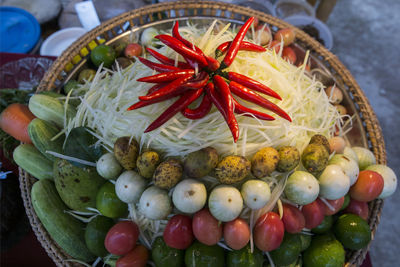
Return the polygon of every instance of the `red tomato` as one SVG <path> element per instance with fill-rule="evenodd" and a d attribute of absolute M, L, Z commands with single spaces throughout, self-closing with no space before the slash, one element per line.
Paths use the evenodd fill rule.
<path fill-rule="evenodd" d="M 324 215 L 328 216 L 331 215 L 335 214 L 340 210 L 343 205 L 344 201 L 344 196 L 340 198 L 335 200 L 325 200 L 334 208 L 333 210 L 326 205 L 323 201 L 320 201 L 319 204 L 323 207 L 324 211 Z"/>
<path fill-rule="evenodd" d="M 131 59 L 133 58 L 141 55 L 142 53 L 142 49 L 141 45 L 140 45 L 136 43 L 131 43 L 127 45 L 124 51 L 125 58 L 126 57 Z"/>
<path fill-rule="evenodd" d="M 225 223 L 224 228 L 224 239 L 226 244 L 230 247 L 235 250 L 238 250 L 244 247 L 249 242 L 250 238 L 250 228 L 247 222 L 240 218 L 235 219 L 235 220 Z"/>
<path fill-rule="evenodd" d="M 349 204 L 347 208 L 344 211 L 344 212 L 349 213 L 351 213 L 359 216 L 365 220 L 367 220 L 368 219 L 369 211 L 367 202 L 361 202 L 354 199 L 351 199 Z"/>
<path fill-rule="evenodd" d="M 165 243 L 169 246 L 178 249 L 185 249 L 190 246 L 194 239 L 192 228 L 192 219 L 188 216 L 179 214 L 172 217 L 169 221 L 164 231 L 163 236 Z"/>
<path fill-rule="evenodd" d="M 138 244 L 135 248 L 125 255 L 117 260 L 116 265 L 116 267 L 145 267 L 149 257 L 149 253 L 147 249 L 143 246 Z"/>
<path fill-rule="evenodd" d="M 302 214 L 304 215 L 305 221 L 305 227 L 309 229 L 311 229 L 321 224 L 324 218 L 324 210 L 323 206 L 318 202 L 322 201 L 318 199 L 313 202 L 302 207 Z"/>
<path fill-rule="evenodd" d="M 134 222 L 130 221 L 121 221 L 116 224 L 112 227 L 111 227 L 106 236 L 105 241 L 105 247 L 111 254 L 118 255 L 123 255 L 127 253 L 133 249 L 136 245 L 139 235 L 139 231 L 138 227 Z"/>
<path fill-rule="evenodd" d="M 218 243 L 222 236 L 222 224 L 219 223 L 218 220 L 213 217 L 209 211 L 207 207 L 198 212 L 194 215 L 192 223 L 193 233 L 196 239 L 200 242 L 209 246 L 214 245 Z"/>
<path fill-rule="evenodd" d="M 257 221 L 253 231 L 254 241 L 257 247 L 258 248 L 263 251 L 270 251 L 274 250 L 278 248 L 282 242 L 284 235 L 284 226 L 283 222 L 279 219 L 279 215 L 273 212 L 268 212 L 260 217 Z"/>
<path fill-rule="evenodd" d="M 282 58 L 292 64 L 296 64 L 295 63 L 297 59 L 296 53 L 294 51 L 291 47 L 284 47 L 282 53 Z"/>
<path fill-rule="evenodd" d="M 349 190 L 351 198 L 363 202 L 368 202 L 373 200 L 378 197 L 381 193 L 383 189 L 384 185 L 384 181 L 381 175 L 377 172 L 368 170 L 365 170 L 360 172 L 357 180 L 355 184 Z"/>
<path fill-rule="evenodd" d="M 289 28 L 285 28 L 276 32 L 274 36 L 274 40 L 276 40 L 280 42 L 283 40 L 284 46 L 287 46 L 293 43 L 295 39 L 295 34 L 293 29 Z"/>
<path fill-rule="evenodd" d="M 281 48 L 281 43 L 278 41 L 275 40 L 271 41 L 271 42 L 269 46 L 270 48 L 275 50 L 276 53 L 280 53 L 279 52 Z"/>
<path fill-rule="evenodd" d="M 305 220 L 304 216 L 299 209 L 294 206 L 285 203 L 284 205 L 283 203 L 283 213 L 282 222 L 283 220 L 285 230 L 290 233 L 297 233 L 301 231 L 305 226 Z"/>

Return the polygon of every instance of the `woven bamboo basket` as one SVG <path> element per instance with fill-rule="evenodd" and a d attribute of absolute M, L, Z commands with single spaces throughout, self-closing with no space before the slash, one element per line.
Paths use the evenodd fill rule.
<path fill-rule="evenodd" d="M 241 23 L 251 16 L 255 16 L 262 22 L 268 23 L 274 29 L 293 26 L 281 20 L 261 12 L 240 6 L 218 2 L 204 1 L 178 1 L 151 5 L 125 13 L 106 22 L 84 35 L 70 46 L 53 64 L 42 80 L 37 90 L 42 91 L 58 90 L 64 82 L 74 75 L 78 69 L 86 63 L 87 51 L 91 51 L 93 47 L 90 43 L 99 43 L 99 39 L 104 39 L 107 43 L 111 43 L 122 34 L 127 34 L 134 29 L 159 22 L 188 18 L 216 18 Z M 299 29 L 295 28 L 296 36 L 296 42 L 302 47 L 310 51 L 313 58 L 323 63 L 325 69 L 333 78 L 335 83 L 339 84 L 345 95 L 345 101 L 355 116 L 354 128 L 351 133 L 352 144 L 367 147 L 373 151 L 379 164 L 386 164 L 386 155 L 384 142 L 381 129 L 376 116 L 363 92 L 346 67 L 339 61 L 337 57 L 327 50 L 321 44 Z M 82 266 L 70 261 L 71 257 L 56 244 L 49 235 L 37 217 L 33 208 L 30 193 L 32 187 L 36 179 L 20 169 L 20 186 L 25 207 L 32 228 L 40 242 L 57 266 Z M 369 204 L 370 215 L 368 222 L 372 232 L 372 240 L 378 226 L 383 205 L 383 200 L 375 200 Z M 358 266 L 362 263 L 369 248 L 369 246 L 361 250 L 348 252 L 346 256 L 346 266 Z M 85 47 L 87 49 L 86 53 L 82 52 Z"/>

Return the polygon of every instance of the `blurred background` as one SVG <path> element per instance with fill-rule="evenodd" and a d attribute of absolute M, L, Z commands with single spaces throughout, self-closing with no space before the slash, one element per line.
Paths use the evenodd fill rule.
<path fill-rule="evenodd" d="M 283 19 L 301 28 L 321 42 L 339 58 L 350 71 L 364 91 L 377 115 L 383 131 L 387 152 L 388 164 L 399 176 L 400 170 L 400 98 L 399 83 L 400 55 L 396 46 L 400 41 L 400 1 L 396 0 L 379 1 L 369 0 L 303 0 L 281 0 L 277 1 L 249 0 L 223 1 L 253 8 Z M 0 88 L 10 88 L 31 89 L 38 84 L 41 78 L 54 59 L 75 40 L 92 28 L 109 19 L 120 14 L 159 1 L 129 0 L 97 0 L 91 1 L 69 0 L 0 0 L 1 37 L 0 42 Z M 54 265 L 35 239 L 24 212 L 16 175 L 11 173 L 7 179 L 0 180 L 1 204 L 1 263 L 5 266 L 50 266 Z M 395 194 L 385 201 L 380 223 L 370 251 L 373 266 L 397 266 L 400 249 L 400 216 L 397 212 L 400 194 L 398 189 Z M 4 161 L 0 171 L 15 171 L 11 165 Z M 29 30 L 21 40 L 16 27 L 22 27 Z M 13 18 L 24 20 L 23 26 L 14 24 Z M 6 222 L 3 218 L 13 218 Z M 21 9 L 9 9 L 14 6 Z M 25 252 L 21 258 L 21 250 Z"/>

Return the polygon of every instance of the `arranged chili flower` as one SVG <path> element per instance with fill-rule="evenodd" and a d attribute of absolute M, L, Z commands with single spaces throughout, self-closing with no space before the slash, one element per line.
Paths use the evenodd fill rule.
<path fill-rule="evenodd" d="M 222 71 L 231 65 L 239 50 L 262 52 L 266 50 L 262 47 L 248 42 L 242 41 L 255 17 L 250 17 L 240 29 L 233 41 L 221 44 L 214 53 L 218 56 L 227 53 L 221 63 L 216 59 L 204 54 L 201 49 L 180 35 L 178 21 L 174 25 L 171 36 L 163 34 L 155 37 L 182 56 L 186 62 L 175 61 L 150 48 L 146 50 L 157 60 L 162 63 L 156 63 L 144 58 L 139 57 L 140 62 L 159 73 L 151 76 L 139 78 L 138 81 L 150 83 L 156 83 L 148 91 L 146 95 L 139 97 L 139 101 L 128 108 L 128 110 L 134 110 L 180 96 L 179 98 L 146 128 L 145 133 L 156 129 L 165 123 L 179 112 L 185 117 L 193 120 L 202 118 L 208 114 L 214 104 L 224 118 L 232 134 L 235 143 L 239 137 L 239 126 L 234 113 L 269 121 L 276 120 L 271 115 L 244 106 L 235 99 L 232 94 L 273 112 L 286 120 L 291 121 L 290 116 L 278 106 L 256 92 L 270 96 L 280 100 L 283 99 L 277 93 L 267 86 L 257 81 L 239 73 Z M 202 100 L 195 109 L 188 106 L 202 96 Z"/>

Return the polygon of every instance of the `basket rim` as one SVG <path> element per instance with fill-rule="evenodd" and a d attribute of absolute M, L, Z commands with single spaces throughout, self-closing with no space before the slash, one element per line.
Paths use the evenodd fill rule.
<path fill-rule="evenodd" d="M 379 164 L 386 164 L 386 152 L 382 131 L 377 118 L 364 93 L 349 71 L 334 54 L 329 51 L 321 44 L 301 30 L 275 17 L 246 7 L 226 3 L 209 1 L 178 1 L 176 2 L 167 2 L 146 6 L 126 12 L 103 23 L 84 35 L 67 48 L 46 73 L 39 85 L 37 91 L 47 91 L 55 89 L 57 83 L 63 79 L 64 70 L 67 64 L 73 61 L 76 55 L 81 55 L 81 49 L 86 48 L 90 51 L 89 42 L 94 41 L 98 42 L 96 38 L 100 36 L 105 36 L 105 32 L 113 32 L 114 28 L 128 21 L 131 27 L 135 26 L 133 19 L 139 20 L 139 24 L 146 24 L 145 18 L 152 20 L 152 14 L 156 14 L 160 18 L 162 12 L 167 12 L 170 17 L 173 10 L 177 15 L 175 19 L 179 19 L 179 11 L 183 10 L 186 14 L 189 9 L 199 12 L 206 10 L 211 10 L 210 14 L 214 16 L 217 12 L 221 12 L 222 16 L 228 14 L 232 19 L 236 14 L 243 22 L 246 17 L 255 16 L 261 21 L 279 28 L 291 27 L 295 30 L 296 39 L 306 44 L 308 49 L 314 53 L 332 70 L 333 75 L 341 79 L 357 105 L 358 111 L 367 134 L 369 148 L 372 150 Z M 56 244 L 51 238 L 40 222 L 33 209 L 30 193 L 33 183 L 37 180 L 21 169 L 19 177 L 21 192 L 26 212 L 33 230 L 41 244 L 57 266 L 82 266 L 76 263 L 65 261 L 72 258 Z M 369 204 L 370 217 L 368 222 L 371 229 L 372 240 L 377 230 L 383 205 L 383 200 L 377 199 Z M 347 261 L 346 266 L 357 266 L 361 265 L 371 244 L 366 248 L 356 251 L 347 254 Z"/>

